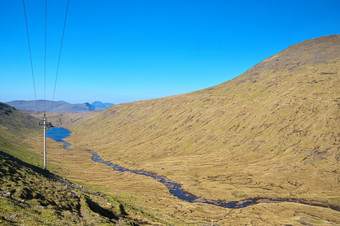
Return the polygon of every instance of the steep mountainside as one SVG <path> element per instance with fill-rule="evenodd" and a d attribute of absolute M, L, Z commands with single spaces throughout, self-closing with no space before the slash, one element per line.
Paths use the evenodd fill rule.
<path fill-rule="evenodd" d="M 328 202 L 340 206 L 340 200 L 340 87 L 340 35 L 333 35 L 307 41 L 294 45 L 256 65 L 237 78 L 214 87 L 188 94 L 113 106 L 91 118 L 77 122 L 72 129 L 73 133 L 69 140 L 75 147 L 92 149 L 108 161 L 133 169 L 142 169 L 166 176 L 179 183 L 189 192 L 208 199 L 237 200 L 254 197 L 295 197 Z"/>
<path fill-rule="evenodd" d="M 25 130 L 37 130 L 39 127 L 39 123 L 37 119 L 36 118 L 22 112 L 18 111 L 14 108 L 6 104 L 0 102 L 0 126 L 12 133 L 21 133 Z"/>
<path fill-rule="evenodd" d="M 125 210 L 123 205 L 110 197 L 106 197 L 98 192 L 90 191 L 84 187 L 71 183 L 67 180 L 49 172 L 37 167 L 42 165 L 42 159 L 41 154 L 37 153 L 29 139 L 37 139 L 40 128 L 38 119 L 16 109 L 6 104 L 0 103 L 0 225 L 25 224 L 31 225 L 42 224 L 79 224 L 83 225 L 106 224 L 114 224 L 118 223 L 127 224 L 134 224 L 139 221 L 130 217 Z M 56 150 L 49 142 L 48 151 Z M 54 169 L 51 164 L 47 166 Z M 41 134 L 39 138 L 41 142 Z"/>
<path fill-rule="evenodd" d="M 112 225 L 117 223 L 134 225 L 138 222 L 129 217 L 120 203 L 112 199 L 109 200 L 103 195 L 98 192 L 90 191 L 87 188 L 71 183 L 67 180 L 56 175 L 33 166 L 0 151 L 0 224 L 23 224 L 27 225 L 48 224 L 58 225 L 63 224 L 91 225 L 100 224 Z"/>
<path fill-rule="evenodd" d="M 27 150 L 29 149 L 29 145 L 27 141 L 38 134 L 39 130 L 39 120 L 32 116 L 23 112 L 19 111 L 12 107 L 4 103 L 0 103 L 0 150 L 11 154 L 16 157 L 20 157 L 28 161 L 31 160 L 36 159 L 37 155 Z"/>

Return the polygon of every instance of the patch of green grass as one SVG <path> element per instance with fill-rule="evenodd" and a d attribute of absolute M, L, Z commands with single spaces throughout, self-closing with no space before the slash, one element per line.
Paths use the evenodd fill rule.
<path fill-rule="evenodd" d="M 0 151 L 0 222 L 6 224 L 31 224 L 35 225 L 48 224 L 78 224 L 82 225 L 97 224 L 103 224 L 112 225 L 118 222 L 130 224 L 138 222 L 126 212 L 113 212 L 118 209 L 121 210 L 125 208 L 118 202 L 112 198 L 108 199 L 103 195 L 97 192 L 90 191 L 85 187 L 81 187 L 48 172 L 42 170 L 32 165 L 25 163 L 6 154 Z"/>

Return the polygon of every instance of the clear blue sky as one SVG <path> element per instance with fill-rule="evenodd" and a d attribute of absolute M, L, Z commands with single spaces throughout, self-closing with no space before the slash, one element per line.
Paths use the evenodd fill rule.
<path fill-rule="evenodd" d="M 55 100 L 62 100 L 72 103 L 92 102 L 96 100 L 115 103 L 127 102 L 185 93 L 213 86 L 234 78 L 259 62 L 293 44 L 309 39 L 332 34 L 340 34 L 340 0 L 270 0 L 264 1 L 190 0 L 70 0 L 70 4 Z M 33 100 L 34 96 L 31 73 L 22 0 L 0 0 L 0 101 L 4 102 L 18 99 Z M 47 88 L 46 99 L 52 99 L 60 41 L 67 0 L 48 0 Z M 43 99 L 44 13 L 44 0 L 26 0 L 27 13 L 30 33 L 38 99 Z"/>

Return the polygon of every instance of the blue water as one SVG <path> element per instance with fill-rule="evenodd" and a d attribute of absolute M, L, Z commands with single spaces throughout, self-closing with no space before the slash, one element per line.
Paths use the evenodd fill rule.
<path fill-rule="evenodd" d="M 51 127 L 50 129 L 46 131 L 46 137 L 51 138 L 58 142 L 65 142 L 62 140 L 68 137 L 69 137 L 72 132 L 64 128 L 58 127 Z"/>
<path fill-rule="evenodd" d="M 209 204 L 226 208 L 230 208 L 234 209 L 248 207 L 246 206 L 257 204 L 263 202 L 294 202 L 310 205 L 317 206 L 321 206 L 325 207 L 325 204 L 321 203 L 312 203 L 311 201 L 294 199 L 279 199 L 267 198 L 263 201 L 261 198 L 244 200 L 232 202 L 223 201 L 219 200 L 207 200 L 196 196 L 182 189 L 182 185 L 174 182 L 170 180 L 166 177 L 157 175 L 157 174 L 141 170 L 134 170 L 128 169 L 112 163 L 102 160 L 100 156 L 91 150 L 86 149 L 79 151 L 84 151 L 92 154 L 92 161 L 104 164 L 112 168 L 117 171 L 122 172 L 127 172 L 140 175 L 147 176 L 153 178 L 166 186 L 171 194 L 180 199 L 187 202 L 194 203 L 202 203 Z M 71 144 L 62 140 L 70 136 L 71 133 L 72 132 L 64 128 L 58 127 L 54 127 L 46 131 L 46 136 L 64 144 L 64 149 L 68 151 L 76 151 L 70 148 Z M 328 206 L 338 211 L 339 211 L 339 207 Z"/>

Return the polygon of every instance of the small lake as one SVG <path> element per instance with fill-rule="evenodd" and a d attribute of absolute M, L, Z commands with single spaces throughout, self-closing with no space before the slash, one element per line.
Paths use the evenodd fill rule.
<path fill-rule="evenodd" d="M 52 127 L 48 129 L 46 132 L 46 137 L 54 139 L 55 141 L 63 143 L 64 141 L 62 140 L 68 137 L 69 137 L 72 132 L 71 131 L 64 128 L 58 127 Z"/>

